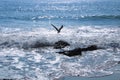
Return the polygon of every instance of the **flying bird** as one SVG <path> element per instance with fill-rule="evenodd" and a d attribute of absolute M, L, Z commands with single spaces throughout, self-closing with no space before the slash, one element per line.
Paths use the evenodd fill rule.
<path fill-rule="evenodd" d="M 59 28 L 58 28 L 52 24 L 51 25 L 56 29 L 57 33 L 61 33 L 60 32 L 63 27 L 63 25 Z"/>

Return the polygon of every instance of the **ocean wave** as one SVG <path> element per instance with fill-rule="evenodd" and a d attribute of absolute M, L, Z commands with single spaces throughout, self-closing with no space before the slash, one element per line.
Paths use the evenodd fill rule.
<path fill-rule="evenodd" d="M 120 15 L 97 15 L 93 16 L 43 16 L 33 17 L 33 20 L 46 19 L 91 19 L 89 20 L 94 19 L 120 19 Z"/>
<path fill-rule="evenodd" d="M 56 20 L 59 19 L 57 20 L 61 19 L 65 20 L 63 19 L 68 20 L 82 20 L 86 19 L 91 20 L 95 20 L 108 19 L 118 19 L 119 20 L 120 19 L 120 15 L 94 15 L 96 16 L 92 15 L 94 16 L 18 16 L 20 17 L 16 16 L 0 16 L 1 19 L 8 19 L 21 20 L 28 20 L 26 21 L 31 20 L 31 21 L 34 20 L 38 21 L 41 20 L 54 20 L 54 19 Z"/>
<path fill-rule="evenodd" d="M 120 15 L 96 15 L 94 16 L 83 16 L 83 18 L 87 18 L 96 19 L 120 19 Z"/>
<path fill-rule="evenodd" d="M 62 77 L 69 76 L 76 76 L 93 77 L 97 77 L 109 75 L 113 74 L 114 70 L 110 69 L 113 68 L 117 65 L 118 65 L 118 61 L 120 61 L 120 42 L 120 33 L 120 28 L 103 28 L 95 27 L 83 26 L 85 27 L 71 28 L 63 28 L 61 32 L 61 33 L 58 34 L 55 30 L 51 30 L 43 28 L 37 28 L 30 31 L 22 30 L 18 30 L 17 32 L 13 32 L 11 28 L 9 30 L 9 28 L 5 31 L 3 27 L 0 33 L 0 62 L 1 66 L 0 71 L 2 72 L 0 76 L 7 78 L 6 76 L 11 77 L 16 79 L 31 80 L 40 80 L 38 79 L 47 80 L 53 80 L 58 79 Z M 48 45 L 53 45 L 57 40 L 62 40 L 66 41 L 70 43 L 70 47 L 63 49 L 67 49 L 67 50 L 78 47 L 85 47 L 89 45 L 93 45 L 94 44 L 104 48 L 106 49 L 102 49 L 93 51 L 89 51 L 83 52 L 83 56 L 70 57 L 55 53 L 58 51 L 51 46 Z M 33 47 L 37 44 L 40 45 L 39 48 Z M 116 54 L 113 50 L 114 46 L 117 50 Z M 68 33 L 69 31 L 69 34 L 65 34 Z"/>
<path fill-rule="evenodd" d="M 13 29 L 7 29 L 8 32 L 4 32 L 3 34 L 3 30 L 0 36 L 1 37 L 0 42 L 1 40 L 0 45 L 0 47 L 13 47 L 17 46 L 15 47 L 26 48 L 37 48 L 38 46 L 41 47 L 53 46 L 55 42 L 60 41 L 58 40 L 62 40 L 66 41 L 72 45 L 73 48 L 73 46 L 76 47 L 83 47 L 95 44 L 96 45 L 100 46 L 101 47 L 107 48 L 112 47 L 110 48 L 115 47 L 116 47 L 120 48 L 120 39 L 117 37 L 120 37 L 119 32 L 120 32 L 120 28 L 100 28 L 84 27 L 80 27 L 76 29 L 69 29 L 67 28 L 63 29 L 63 31 L 59 34 L 54 30 L 49 30 L 44 28 L 40 28 L 37 30 L 35 29 L 31 31 L 27 31 L 16 29 L 18 31 L 13 31 L 12 30 Z M 69 34 L 65 34 L 68 32 L 69 32 Z M 10 31 L 8 30 L 10 30 L 12 31 Z M 24 35 L 25 34 L 27 35 Z"/>
<path fill-rule="evenodd" d="M 75 18 L 82 19 L 80 18 L 85 19 L 120 19 L 120 15 L 92 15 L 90 16 L 83 16 L 77 17 Z"/>

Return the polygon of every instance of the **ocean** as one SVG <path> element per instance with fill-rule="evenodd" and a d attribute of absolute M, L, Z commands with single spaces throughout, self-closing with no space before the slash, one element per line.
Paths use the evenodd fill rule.
<path fill-rule="evenodd" d="M 85 80 L 94 79 L 107 80 L 105 79 L 113 80 L 116 75 L 118 77 L 115 79 L 118 80 L 120 79 L 119 75 L 120 73 L 120 0 L 101 0 L 103 1 L 97 0 L 0 0 L 0 58 L 0 79 L 26 80 Z M 82 52 L 82 56 L 78 56 L 70 57 L 60 54 L 56 53 L 62 50 L 72 50 L 76 48 L 84 48 L 91 45 L 96 45 L 102 48 L 97 50 L 91 51 Z M 71 45 L 61 49 L 54 49 L 53 47 L 54 43 L 61 40 L 68 42 Z M 51 24 L 53 24 L 58 27 L 64 26 L 60 33 L 55 30 Z M 38 43 L 39 47 L 35 47 Z"/>

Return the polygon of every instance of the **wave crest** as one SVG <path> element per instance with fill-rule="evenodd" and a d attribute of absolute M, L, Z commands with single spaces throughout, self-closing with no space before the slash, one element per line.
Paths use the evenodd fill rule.
<path fill-rule="evenodd" d="M 9 34 L 7 32 L 3 33 L 1 33 L 0 46 L 1 47 L 12 47 L 29 48 L 33 48 L 42 47 L 53 46 L 54 43 L 60 40 L 63 40 L 68 42 L 69 44 L 70 42 L 71 47 L 85 47 L 89 45 L 98 45 L 100 47 L 108 48 L 110 47 L 117 48 L 115 47 L 120 48 L 120 39 L 117 37 L 120 37 L 119 32 L 120 32 L 120 28 L 99 28 L 85 27 L 81 27 L 77 29 L 70 29 L 64 28 L 62 32 L 59 34 L 53 30 L 49 30 L 42 28 L 38 29 L 38 30 L 36 29 L 32 31 L 20 31 L 22 30 L 15 32 L 9 31 L 8 30 Z M 69 32 L 69 34 L 65 34 L 68 32 Z M 11 28 L 10 30 L 12 30 Z M 25 34 L 27 35 L 24 35 Z"/>
<path fill-rule="evenodd" d="M 55 20 L 59 19 L 57 20 L 61 19 L 65 20 L 63 19 L 67 20 L 67 19 L 71 20 L 71 19 L 75 20 L 79 20 L 90 19 L 90 20 L 95 19 L 97 20 L 102 19 L 118 19 L 119 20 L 120 19 L 120 15 L 97 15 L 93 16 L 95 15 L 91 16 L 93 15 L 89 16 L 46 16 L 42 15 L 44 16 L 0 16 L 1 19 L 8 19 L 21 20 L 28 20 L 26 21 L 32 20 L 30 21 L 34 20 L 38 20 L 36 21 L 43 20 L 54 20 L 55 18 Z"/>

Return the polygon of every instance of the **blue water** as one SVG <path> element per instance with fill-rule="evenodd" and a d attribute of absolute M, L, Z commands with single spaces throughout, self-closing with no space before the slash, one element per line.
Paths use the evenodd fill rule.
<path fill-rule="evenodd" d="M 58 79 L 67 80 L 87 80 L 91 79 L 105 80 L 107 79 L 114 80 L 114 77 L 119 80 L 120 78 L 118 75 L 120 74 L 120 0 L 63 0 L 0 0 L 0 79 L 5 79 L 28 80 L 60 80 Z M 98 50 L 82 52 L 82 56 L 69 57 L 58 53 L 57 52 L 65 50 L 65 51 L 72 50 L 76 48 L 85 48 L 91 45 L 95 45 L 102 48 Z M 61 49 L 54 49 L 53 44 L 60 40 L 66 41 L 71 45 Z M 59 27 L 63 24 L 65 26 L 58 35 L 57 31 L 50 25 L 53 24 Z M 35 49 L 36 45 L 40 45 L 41 46 Z M 107 75 L 109 77 L 103 77 Z"/>
<path fill-rule="evenodd" d="M 113 1 L 111 0 L 97 1 L 99 0 L 89 1 L 91 0 L 84 1 L 80 0 L 68 1 L 60 1 L 62 0 L 54 1 L 56 0 L 51 1 L 37 0 L 38 1 L 32 0 L 11 0 L 1 0 L 0 3 L 0 26 L 3 27 L 40 27 L 44 27 L 49 28 L 51 23 L 59 26 L 62 25 L 67 26 L 65 27 L 70 27 L 89 26 L 103 26 L 116 27 L 120 25 L 120 1 L 118 0 Z"/>

